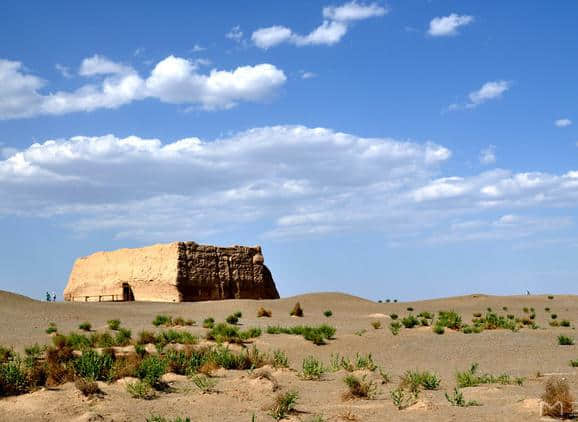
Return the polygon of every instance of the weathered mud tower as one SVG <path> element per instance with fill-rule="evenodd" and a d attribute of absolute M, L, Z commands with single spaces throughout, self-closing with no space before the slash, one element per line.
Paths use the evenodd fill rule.
<path fill-rule="evenodd" d="M 154 301 L 173 302 L 230 299 L 240 298 L 257 299 L 280 298 L 269 269 L 265 266 L 261 248 L 240 246 L 224 247 L 201 245 L 194 242 L 175 242 L 134 249 L 122 249 L 110 252 L 98 252 L 90 256 L 77 259 L 74 265 L 67 285 L 64 291 L 64 298 L 68 301 Z"/>

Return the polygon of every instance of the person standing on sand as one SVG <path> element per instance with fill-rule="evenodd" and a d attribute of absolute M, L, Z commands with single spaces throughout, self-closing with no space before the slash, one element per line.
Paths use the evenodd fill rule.
<path fill-rule="evenodd" d="M 47 290 L 46 295 L 46 301 L 49 302 L 51 301 L 51 297 L 49 292 Z"/>
<path fill-rule="evenodd" d="M 52 301 L 55 302 L 56 302 L 56 294 L 53 290 L 52 295 Z"/>

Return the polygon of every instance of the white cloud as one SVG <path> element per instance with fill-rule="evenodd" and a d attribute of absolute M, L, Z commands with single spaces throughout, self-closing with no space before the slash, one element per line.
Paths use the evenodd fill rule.
<path fill-rule="evenodd" d="M 241 43 L 243 39 L 243 35 L 244 35 L 239 25 L 237 25 L 232 28 L 229 32 L 225 34 L 225 37 L 238 43 Z"/>
<path fill-rule="evenodd" d="M 194 45 L 191 50 L 193 52 L 201 52 L 206 50 L 206 48 L 198 44 L 194 44 Z"/>
<path fill-rule="evenodd" d="M 510 89 L 511 83 L 508 81 L 500 80 L 502 81 L 493 81 L 487 82 L 478 90 L 471 92 L 468 96 L 469 102 L 465 104 L 451 104 L 448 108 L 448 110 L 472 109 L 490 100 L 501 98 L 503 93 Z"/>
<path fill-rule="evenodd" d="M 70 229 L 78 232 L 107 231 L 119 237 L 165 241 L 244 229 L 253 224 L 252 229 L 268 237 L 320 236 L 336 232 L 381 231 L 390 243 L 480 240 L 487 238 L 531 238 L 534 234 L 558 230 L 573 223 L 569 216 L 546 217 L 547 209 L 575 210 L 578 202 L 578 171 L 555 174 L 535 172 L 517 173 L 506 170 L 495 170 L 467 176 L 443 175 L 443 167 L 452 153 L 438 144 L 408 142 L 385 138 L 364 138 L 327 129 L 298 126 L 277 126 L 253 129 L 213 141 L 190 137 L 170 143 L 136 137 L 118 138 L 112 135 L 93 137 L 80 136 L 35 144 L 0 161 L 0 214 L 50 218 L 59 215 Z"/>
<path fill-rule="evenodd" d="M 496 156 L 495 152 L 496 148 L 494 145 L 490 145 L 486 148 L 481 150 L 479 158 L 480 163 L 486 165 L 492 164 L 496 162 Z"/>
<path fill-rule="evenodd" d="M 55 68 L 63 77 L 68 79 L 73 77 L 73 75 L 69 68 L 66 66 L 60 64 L 56 64 L 55 67 Z"/>
<path fill-rule="evenodd" d="M 330 20 L 344 22 L 367 19 L 373 17 L 384 16 L 389 11 L 376 3 L 366 4 L 361 4 L 355 1 L 350 2 L 340 6 L 329 6 L 323 8 L 323 17 Z"/>
<path fill-rule="evenodd" d="M 474 17 L 467 15 L 458 15 L 453 13 L 448 16 L 442 17 L 436 17 L 431 20 L 429 25 L 428 34 L 435 37 L 444 36 L 453 36 L 458 34 L 458 28 L 462 26 L 468 25 L 474 21 Z"/>
<path fill-rule="evenodd" d="M 572 123 L 571 119 L 563 118 L 555 121 L 555 125 L 558 127 L 566 127 L 571 125 Z"/>
<path fill-rule="evenodd" d="M 353 1 L 340 6 L 331 6 L 323 8 L 323 16 L 325 20 L 316 28 L 306 35 L 295 34 L 290 28 L 278 25 L 258 29 L 253 32 L 251 38 L 254 44 L 259 48 L 266 49 L 285 43 L 289 43 L 297 46 L 320 45 L 332 45 L 338 43 L 348 31 L 350 22 L 386 15 L 387 9 L 375 3 L 367 4 L 363 4 Z"/>
<path fill-rule="evenodd" d="M 0 120 L 29 117 L 39 115 L 54 115 L 105 108 L 116 108 L 129 103 L 151 97 L 165 102 L 197 105 L 204 109 L 210 110 L 231 108 L 243 101 L 262 101 L 274 96 L 280 86 L 285 83 L 286 77 L 283 71 L 270 64 L 260 64 L 253 66 L 242 66 L 230 71 L 212 69 L 208 75 L 199 73 L 199 66 L 210 64 L 205 59 L 191 60 L 170 56 L 156 64 L 150 75 L 146 78 L 141 77 L 133 68 L 112 61 L 104 57 L 96 55 L 82 61 L 79 72 L 81 76 L 96 78 L 96 82 L 84 85 L 73 91 L 59 91 L 49 94 L 44 94 L 40 91 L 46 86 L 46 82 L 38 77 L 26 73 L 21 63 L 0 59 Z"/>
<path fill-rule="evenodd" d="M 301 71 L 301 78 L 304 79 L 311 79 L 317 77 L 317 74 L 313 72 L 305 71 Z"/>

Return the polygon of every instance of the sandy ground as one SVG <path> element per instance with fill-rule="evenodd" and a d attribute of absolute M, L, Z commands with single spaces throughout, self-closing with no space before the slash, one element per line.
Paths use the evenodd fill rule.
<path fill-rule="evenodd" d="M 354 420 L 361 421 L 518 421 L 539 420 L 539 399 L 549 374 L 560 374 L 570 381 L 574 395 L 578 397 L 578 369 L 570 367 L 569 360 L 578 358 L 578 346 L 558 346 L 557 335 L 564 334 L 578 339 L 574 326 L 578 319 L 578 296 L 572 296 L 514 296 L 504 297 L 477 295 L 415 302 L 380 304 L 344 294 L 332 293 L 311 294 L 277 300 L 236 300 L 174 304 L 152 303 L 45 303 L 0 291 L 0 344 L 22 350 L 26 345 L 50 343 L 51 338 L 43 332 L 50 322 L 55 322 L 62 333 L 73 332 L 82 321 L 91 321 L 94 330 L 104 330 L 108 319 L 117 318 L 136 335 L 142 329 L 152 330 L 151 320 L 160 313 L 197 320 L 197 325 L 186 329 L 197 335 L 206 333 L 199 322 L 210 315 L 219 321 L 238 309 L 244 314 L 241 322 L 245 327 L 329 323 L 337 328 L 336 339 L 323 346 L 316 346 L 297 336 L 264 334 L 253 342 L 261 350 L 283 349 L 289 357 L 291 370 L 270 370 L 280 385 L 280 391 L 297 390 L 300 396 L 296 413 L 289 418 L 294 421 L 307 421 L 318 414 L 328 421 Z M 201 394 L 187 377 L 167 374 L 173 390 L 150 401 L 132 399 L 121 382 L 101 385 L 104 397 L 85 399 L 71 383 L 54 389 L 45 389 L 17 397 L 0 398 L 0 421 L 144 421 L 153 414 L 169 418 L 189 416 L 192 421 L 250 421 L 255 413 L 257 421 L 272 421 L 266 409 L 276 395 L 271 382 L 265 379 L 251 379 L 247 371 L 219 371 L 216 375 L 217 393 Z M 447 330 L 445 335 L 436 335 L 430 328 L 404 329 L 395 337 L 388 328 L 391 314 L 408 315 L 407 307 L 414 307 L 414 315 L 422 311 L 457 310 L 468 323 L 475 312 L 484 312 L 489 307 L 502 314 L 510 313 L 523 317 L 523 307 L 535 308 L 540 329 L 523 329 L 515 333 L 503 329 L 468 335 Z M 303 357 L 314 355 L 329 365 L 331 353 L 348 356 L 371 353 L 376 363 L 392 376 L 392 383 L 379 385 L 378 396 L 372 400 L 343 400 L 345 371 L 330 372 L 320 381 L 303 381 L 298 375 Z M 524 385 L 489 385 L 462 389 L 466 399 L 481 402 L 481 406 L 461 408 L 451 406 L 443 394 L 456 386 L 455 373 L 468 368 L 473 361 L 479 363 L 480 371 L 495 374 L 506 373 L 527 378 Z M 440 390 L 422 392 L 417 404 L 400 412 L 393 404 L 389 392 L 398 385 L 399 376 L 409 369 L 431 370 L 442 377 Z M 551 313 L 556 313 L 558 318 L 572 321 L 571 328 L 553 328 L 548 325 Z M 292 318 L 287 314 L 297 300 L 306 312 L 303 318 Z M 273 311 L 273 318 L 256 318 L 256 311 L 261 305 Z M 378 319 L 384 328 L 375 330 L 370 324 Z M 327 308 L 334 313 L 329 319 L 322 315 Z M 367 373 L 378 382 L 379 373 Z"/>

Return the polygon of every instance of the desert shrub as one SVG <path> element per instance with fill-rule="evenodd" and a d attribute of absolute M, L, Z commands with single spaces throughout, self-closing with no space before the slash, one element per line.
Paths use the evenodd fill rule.
<path fill-rule="evenodd" d="M 149 383 L 144 381 L 140 380 L 126 384 L 126 391 L 134 398 L 146 400 L 150 400 L 154 398 L 156 394 L 154 390 Z"/>
<path fill-rule="evenodd" d="M 551 300 L 555 298 L 554 297 L 553 295 L 549 295 L 548 298 L 549 299 Z"/>
<path fill-rule="evenodd" d="M 417 399 L 417 395 L 414 393 L 409 393 L 403 390 L 402 388 L 398 387 L 390 392 L 390 397 L 392 398 L 393 404 L 399 409 L 397 410 L 402 410 L 416 403 Z"/>
<path fill-rule="evenodd" d="M 251 327 L 246 330 L 240 331 L 240 338 L 243 340 L 248 340 L 248 339 L 260 337 L 262 333 L 261 329 L 257 327 Z"/>
<path fill-rule="evenodd" d="M 297 302 L 294 306 L 290 312 L 290 316 L 292 316 L 303 317 L 304 313 L 302 308 L 299 302 Z"/>
<path fill-rule="evenodd" d="M 412 315 L 410 315 L 401 319 L 401 322 L 405 328 L 413 328 L 418 325 L 420 325 L 420 323 L 418 319 L 414 316 Z"/>
<path fill-rule="evenodd" d="M 110 319 L 112 320 L 108 320 L 107 323 L 109 329 L 114 331 L 118 330 L 121 324 L 121 321 L 118 319 Z"/>
<path fill-rule="evenodd" d="M 223 342 L 238 343 L 242 342 L 239 329 L 240 328 L 223 323 L 219 323 L 209 330 L 206 335 L 206 339 L 215 341 L 219 343 Z"/>
<path fill-rule="evenodd" d="M 479 319 L 478 322 L 483 328 L 488 330 L 501 329 L 508 329 L 513 331 L 517 330 L 518 327 L 516 323 L 510 319 L 492 312 L 488 312 L 484 317 Z M 529 319 L 526 325 L 530 324 Z"/>
<path fill-rule="evenodd" d="M 115 346 L 115 340 L 113 336 L 108 332 L 104 332 L 102 333 L 95 333 L 91 334 L 90 339 L 90 345 L 93 347 L 97 347 L 104 348 L 111 347 Z"/>
<path fill-rule="evenodd" d="M 67 337 L 66 335 L 64 341 L 65 345 L 70 347 L 75 350 L 81 350 L 90 349 L 93 345 L 91 339 L 81 334 L 74 333 L 70 333 Z M 53 340 L 59 337 L 58 335 L 53 338 Z"/>
<path fill-rule="evenodd" d="M 300 375 L 303 379 L 309 380 L 313 380 L 320 379 L 326 371 L 326 369 L 322 363 L 317 359 L 313 356 L 307 356 L 302 363 L 302 371 Z"/>
<path fill-rule="evenodd" d="M 235 325 L 238 323 L 239 319 L 236 315 L 232 314 L 226 317 L 226 321 L 228 324 Z"/>
<path fill-rule="evenodd" d="M 279 393 L 276 397 L 274 402 L 270 409 L 269 415 L 274 419 L 278 421 L 283 419 L 287 417 L 289 413 L 293 411 L 297 402 L 299 395 L 296 391 L 290 391 L 285 393 Z"/>
<path fill-rule="evenodd" d="M 508 314 L 507 317 L 508 319 L 513 320 L 515 319 L 515 315 L 513 314 Z"/>
<path fill-rule="evenodd" d="M 17 355 L 12 360 L 0 364 L 0 397 L 3 396 L 17 395 L 25 393 L 29 391 L 29 381 L 27 376 L 26 369 Z"/>
<path fill-rule="evenodd" d="M 523 312 L 525 313 L 529 313 L 529 308 L 527 307 L 523 307 Z"/>
<path fill-rule="evenodd" d="M 366 355 L 364 355 L 356 354 L 355 363 L 356 370 L 357 369 L 366 369 L 371 371 L 375 371 L 378 367 L 376 363 L 374 361 L 371 353 L 370 353 Z"/>
<path fill-rule="evenodd" d="M 430 320 L 434 318 L 434 315 L 428 311 L 422 311 L 416 316 L 419 318 L 429 319 Z"/>
<path fill-rule="evenodd" d="M 574 360 L 571 360 L 570 362 L 570 366 L 574 367 L 578 367 L 578 359 Z"/>
<path fill-rule="evenodd" d="M 466 401 L 464 397 L 462 392 L 456 387 L 455 387 L 451 395 L 446 392 L 445 395 L 446 399 L 454 406 L 463 407 L 477 406 L 480 404 L 475 401 Z"/>
<path fill-rule="evenodd" d="M 479 365 L 477 363 L 473 363 L 468 370 L 461 372 L 458 371 L 456 375 L 458 387 L 461 388 L 477 386 L 483 384 L 500 384 L 504 385 L 509 384 L 513 384 L 522 385 L 524 381 L 524 378 L 518 377 L 513 378 L 507 374 L 502 374 L 497 376 L 485 373 L 486 374 L 479 374 L 478 369 Z"/>
<path fill-rule="evenodd" d="M 574 345 L 575 343 L 573 338 L 563 335 L 559 335 L 558 338 L 558 344 L 561 345 L 567 346 L 570 345 Z"/>
<path fill-rule="evenodd" d="M 242 319 L 242 313 L 241 311 L 237 311 L 233 313 L 233 315 L 240 319 L 241 317 Z"/>
<path fill-rule="evenodd" d="M 393 313 L 389 315 L 392 320 L 397 320 L 399 316 L 397 315 L 399 314 Z"/>
<path fill-rule="evenodd" d="M 94 380 L 105 380 L 109 379 L 110 371 L 112 367 L 114 359 L 110 354 L 104 354 L 100 355 L 92 350 L 85 350 L 81 356 L 75 359 L 73 363 L 75 374 L 79 377 Z"/>
<path fill-rule="evenodd" d="M 438 311 L 438 318 L 435 325 L 440 325 L 447 328 L 457 330 L 461 329 L 462 323 L 462 319 L 460 315 L 456 312 L 452 310 L 453 311 Z"/>
<path fill-rule="evenodd" d="M 414 310 L 414 308 L 412 307 L 408 307 L 405 309 L 409 312 L 413 312 Z"/>
<path fill-rule="evenodd" d="M 391 331 L 393 335 L 398 335 L 402 326 L 400 322 L 395 321 L 390 323 L 390 331 Z"/>
<path fill-rule="evenodd" d="M 553 320 L 549 322 L 549 325 L 552 327 L 557 327 L 559 326 L 559 322 L 557 320 Z"/>
<path fill-rule="evenodd" d="M 556 318 L 557 320 L 558 315 L 554 313 L 555 314 L 551 314 L 551 319 L 555 320 Z"/>
<path fill-rule="evenodd" d="M 565 319 L 560 321 L 560 326 L 565 327 L 570 327 L 571 324 L 569 320 L 565 320 Z"/>
<path fill-rule="evenodd" d="M 135 353 L 124 356 L 117 357 L 114 361 L 111 368 L 109 378 L 111 380 L 115 380 L 127 377 L 136 377 L 136 373 L 142 359 L 140 355 Z"/>
<path fill-rule="evenodd" d="M 162 376 L 166 372 L 167 366 L 167 361 L 162 357 L 154 355 L 151 355 L 142 360 L 136 372 L 137 377 L 143 381 L 147 382 L 150 385 L 155 388 L 163 387 L 160 380 Z"/>
<path fill-rule="evenodd" d="M 502 309 L 503 311 L 507 311 L 508 309 L 508 307 L 507 306 L 503 306 Z"/>
<path fill-rule="evenodd" d="M 257 312 L 257 317 L 271 317 L 272 315 L 272 311 L 270 310 L 265 309 L 264 307 L 260 307 Z"/>
<path fill-rule="evenodd" d="M 210 317 L 207 317 L 203 322 L 203 328 L 207 328 L 210 329 L 214 327 L 215 322 L 214 318 Z"/>
<path fill-rule="evenodd" d="M 130 344 L 131 340 L 131 336 L 132 334 L 130 329 L 124 328 L 119 328 L 114 337 L 114 343 L 115 345 L 120 347 L 127 346 Z"/>
<path fill-rule="evenodd" d="M 92 326 L 91 325 L 89 322 L 84 322 L 80 324 L 79 324 L 78 328 L 81 330 L 86 331 L 90 331 Z"/>
<path fill-rule="evenodd" d="M 155 337 L 155 344 L 163 346 L 167 344 L 195 344 L 198 342 L 198 338 L 189 332 L 187 331 L 179 331 L 172 329 L 167 330 L 159 332 Z"/>
<path fill-rule="evenodd" d="M 546 382 L 545 391 L 541 397 L 544 402 L 549 406 L 543 406 L 543 416 L 552 416 L 560 418 L 564 418 L 573 416 L 574 410 L 574 399 L 570 391 L 570 388 L 567 380 L 562 378 L 551 378 Z"/>
<path fill-rule="evenodd" d="M 46 330 L 45 329 L 46 334 L 51 334 L 57 332 L 57 327 L 55 323 L 51 322 Z"/>
<path fill-rule="evenodd" d="M 15 356 L 14 350 L 12 348 L 8 348 L 1 346 L 0 347 L 0 364 L 8 362 L 10 360 L 12 360 Z"/>
<path fill-rule="evenodd" d="M 474 313 L 473 312 L 473 316 L 476 318 L 480 318 L 482 315 L 482 313 L 478 312 Z"/>
<path fill-rule="evenodd" d="M 407 370 L 401 378 L 400 387 L 408 390 L 414 392 L 418 392 L 422 388 L 428 390 L 434 390 L 438 389 L 441 382 L 441 380 L 439 376 L 433 373 L 427 371 Z"/>
<path fill-rule="evenodd" d="M 360 378 L 350 374 L 343 379 L 348 388 L 348 392 L 344 396 L 344 398 L 366 398 L 370 399 L 375 397 L 377 390 L 377 386 L 374 381 L 368 380 L 366 376 Z"/>
<path fill-rule="evenodd" d="M 546 312 L 550 312 L 551 309 L 549 307 L 545 307 L 544 309 Z"/>
<path fill-rule="evenodd" d="M 420 324 L 423 326 L 428 326 L 430 325 L 430 321 L 426 318 L 421 318 L 420 320 Z"/>
<path fill-rule="evenodd" d="M 372 323 L 371 321 L 371 325 L 375 330 L 380 329 L 382 325 L 380 321 L 373 321 Z"/>
<path fill-rule="evenodd" d="M 445 333 L 445 327 L 442 325 L 441 325 L 435 324 L 432 329 L 435 334 L 441 335 Z"/>
<path fill-rule="evenodd" d="M 139 333 L 139 337 L 137 341 L 137 344 L 143 345 L 148 344 L 154 344 L 156 341 L 156 337 L 154 333 L 149 331 L 144 330 Z"/>
<path fill-rule="evenodd" d="M 152 322 L 153 325 L 157 327 L 162 325 L 166 326 L 170 326 L 172 323 L 172 317 L 166 315 L 158 314 Z"/>
<path fill-rule="evenodd" d="M 280 350 L 274 350 L 272 356 L 271 363 L 274 368 L 288 368 L 289 366 L 289 362 L 287 354 L 284 351 Z"/>
<path fill-rule="evenodd" d="M 91 379 L 81 378 L 77 378 L 74 383 L 76 388 L 85 396 L 90 396 L 102 393 L 98 385 L 95 381 Z"/>
<path fill-rule="evenodd" d="M 379 372 L 382 384 L 387 384 L 391 382 L 391 375 L 388 373 L 379 368 Z"/>
<path fill-rule="evenodd" d="M 317 345 L 325 344 L 325 340 L 333 339 L 336 331 L 335 328 L 326 324 L 322 324 L 316 327 L 314 326 L 296 326 L 292 327 L 272 326 L 267 326 L 267 334 L 285 334 L 302 335 L 307 340 L 312 342 Z"/>
<path fill-rule="evenodd" d="M 217 381 L 208 377 L 204 375 L 194 375 L 190 377 L 192 381 L 195 385 L 203 394 L 210 393 L 214 392 Z"/>
<path fill-rule="evenodd" d="M 328 318 L 332 316 L 333 314 L 331 310 L 325 310 L 323 313 L 324 316 Z"/>

